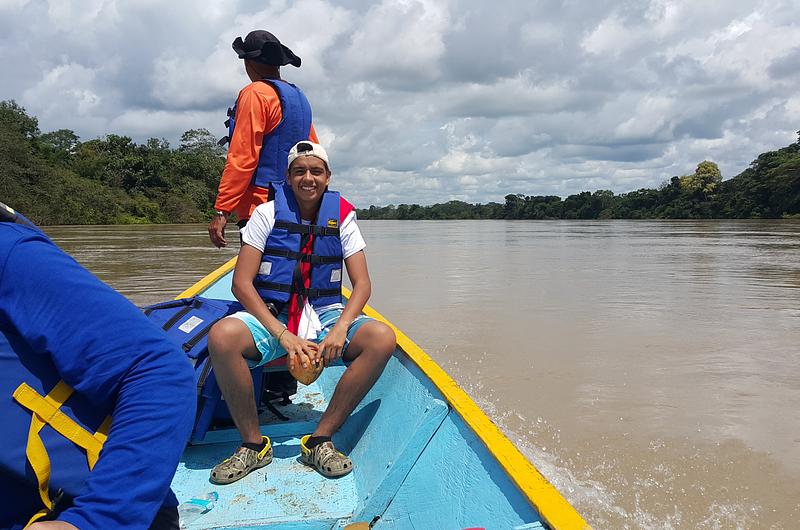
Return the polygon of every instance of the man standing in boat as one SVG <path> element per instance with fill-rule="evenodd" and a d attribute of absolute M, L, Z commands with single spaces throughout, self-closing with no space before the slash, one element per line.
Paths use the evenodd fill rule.
<path fill-rule="evenodd" d="M 300 88 L 281 79 L 280 67 L 289 64 L 299 68 L 302 60 L 268 31 L 257 30 L 249 33 L 244 40 L 238 36 L 232 44 L 233 49 L 244 62 L 246 73 L 252 82 L 242 89 L 233 108 L 228 110 L 229 148 L 215 203 L 215 212 L 207 231 L 212 243 L 219 248 L 226 246 L 225 229 L 230 213 L 236 213 L 239 229 L 243 228 L 257 206 L 268 200 L 270 187 L 285 180 L 287 155 L 293 145 L 302 140 L 318 141 L 312 122 L 311 106 Z M 289 374 L 278 372 L 270 374 L 266 387 L 276 395 L 290 395 L 296 392 L 296 382 Z"/>
<path fill-rule="evenodd" d="M 170 490 L 170 483 L 192 429 L 196 400 L 192 370 L 182 350 L 174 344 L 130 302 L 88 272 L 23 217 L 0 202 L 0 417 L 3 431 L 0 440 L 0 528 L 42 530 L 147 529 L 178 530 L 177 500 Z"/>
<path fill-rule="evenodd" d="M 287 183 L 274 187 L 275 199 L 257 207 L 242 234 L 243 243 L 234 272 L 232 291 L 246 310 L 222 319 L 213 326 L 209 335 L 209 352 L 216 378 L 243 442 L 232 456 L 216 466 L 211 473 L 212 483 L 229 484 L 272 461 L 272 449 L 269 437 L 261 436 L 250 369 L 287 354 L 289 371 L 321 371 L 322 367 L 341 358 L 349 364 L 337 385 L 329 404 L 313 433 L 301 439 L 301 460 L 327 477 L 337 477 L 349 473 L 353 466 L 349 458 L 336 450 L 331 439 L 377 380 L 396 347 L 395 333 L 386 325 L 361 314 L 372 290 L 364 250 L 366 245 L 357 225 L 354 207 L 337 193 L 327 190 L 331 175 L 327 153 L 323 147 L 310 141 L 301 141 L 289 152 Z M 342 305 L 341 285 L 343 264 L 352 285 L 352 294 L 346 305 Z"/>
<path fill-rule="evenodd" d="M 228 110 L 229 148 L 215 203 L 215 214 L 207 229 L 211 242 L 219 248 L 226 246 L 225 229 L 228 218 L 232 213 L 236 214 L 240 228 L 244 226 L 257 206 L 268 200 L 269 188 L 272 183 L 280 183 L 285 179 L 287 154 L 293 145 L 302 140 L 318 141 L 312 122 L 311 107 L 303 92 L 296 86 L 281 79 L 280 67 L 289 64 L 299 68 L 302 60 L 268 31 L 257 30 L 249 33 L 244 40 L 238 36 L 232 44 L 233 49 L 244 62 L 246 73 L 252 82 L 241 90 L 233 108 Z"/>

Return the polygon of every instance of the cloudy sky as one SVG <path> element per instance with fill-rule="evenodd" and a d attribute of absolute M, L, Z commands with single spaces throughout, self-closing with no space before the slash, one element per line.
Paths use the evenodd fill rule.
<path fill-rule="evenodd" d="M 301 86 L 312 103 L 316 128 L 330 153 L 336 186 L 360 206 L 408 203 L 430 204 L 455 199 L 477 202 L 500 201 L 508 193 L 567 195 L 585 190 L 609 189 L 617 193 L 658 185 L 673 175 L 691 173 L 702 159 L 717 161 L 726 179 L 736 175 L 759 153 L 793 143 L 800 125 L 800 5 L 796 0 L 622 0 L 493 0 L 299 0 L 230 0 L 204 3 L 186 0 L 0 0 L 0 99 L 14 99 L 39 118 L 42 131 L 69 127 L 86 140 L 112 133 L 129 135 L 138 141 L 162 136 L 175 145 L 184 130 L 203 127 L 222 137 L 225 110 L 248 79 L 229 44 L 252 29 L 269 29 L 304 60 L 301 68 L 285 67 L 283 77 Z"/>

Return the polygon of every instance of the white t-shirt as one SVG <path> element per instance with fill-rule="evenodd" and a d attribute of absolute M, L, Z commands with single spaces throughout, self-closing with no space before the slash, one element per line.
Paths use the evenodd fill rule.
<path fill-rule="evenodd" d="M 269 201 L 258 206 L 253 212 L 248 222 L 242 230 L 241 234 L 243 243 L 251 246 L 263 253 L 267 239 L 274 226 L 275 220 L 275 210 L 274 201 Z M 354 208 L 340 223 L 340 236 L 343 252 L 343 260 L 364 249 L 366 245 L 356 221 L 356 213 Z M 313 308 L 317 315 L 330 309 L 343 308 L 342 304 L 334 304 L 326 306 Z M 312 308 L 310 306 L 303 309 L 305 313 Z"/>

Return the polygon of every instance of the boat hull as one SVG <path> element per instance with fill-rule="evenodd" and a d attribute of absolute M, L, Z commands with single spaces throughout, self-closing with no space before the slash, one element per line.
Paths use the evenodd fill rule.
<path fill-rule="evenodd" d="M 334 438 L 337 447 L 352 458 L 355 471 L 336 480 L 326 479 L 299 461 L 299 437 L 312 432 L 345 368 L 340 366 L 327 367 L 320 378 L 310 386 L 300 385 L 292 404 L 280 409 L 290 420 L 283 422 L 266 411 L 262 416 L 262 432 L 273 440 L 274 462 L 229 486 L 215 486 L 209 482 L 210 468 L 233 453 L 240 441 L 236 430 L 229 427 L 209 431 L 202 443 L 187 447 L 172 484 L 180 502 L 216 490 L 220 497 L 215 508 L 197 519 L 189 528 L 272 529 L 337 529 L 357 522 L 372 523 L 375 529 L 438 529 L 589 528 L 585 521 L 525 458 L 449 376 L 398 329 L 398 348 L 378 381 Z M 182 294 L 230 299 L 231 261 Z M 365 313 L 386 321 L 369 307 Z"/>

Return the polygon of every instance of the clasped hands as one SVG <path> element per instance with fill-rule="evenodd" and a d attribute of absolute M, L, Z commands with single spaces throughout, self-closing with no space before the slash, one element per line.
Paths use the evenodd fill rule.
<path fill-rule="evenodd" d="M 326 367 L 342 357 L 344 344 L 346 336 L 346 331 L 343 326 L 336 325 L 319 344 L 301 338 L 287 330 L 280 335 L 279 343 L 287 353 L 289 371 L 299 368 L 298 363 L 304 370 L 320 363 Z"/>

